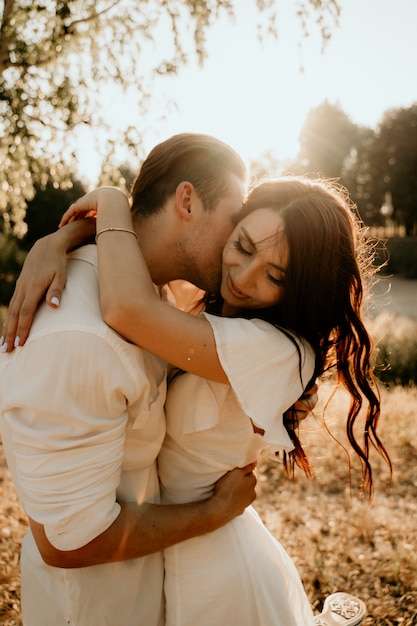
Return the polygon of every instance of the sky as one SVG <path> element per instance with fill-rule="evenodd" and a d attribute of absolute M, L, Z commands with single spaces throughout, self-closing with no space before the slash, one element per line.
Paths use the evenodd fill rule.
<path fill-rule="evenodd" d="M 281 160 L 295 158 L 299 148 L 298 137 L 308 111 L 326 100 L 341 107 L 354 123 L 375 128 L 388 108 L 409 107 L 417 101 L 417 38 L 415 29 L 417 22 L 417 0 L 340 0 L 341 14 L 338 27 L 333 27 L 331 39 L 322 53 L 317 29 L 311 24 L 311 36 L 298 47 L 301 37 L 299 27 L 295 17 L 294 0 L 281 2 L 278 40 L 269 39 L 262 44 L 256 37 L 256 15 L 249 0 L 239 0 L 235 24 L 225 17 L 207 32 L 208 57 L 201 70 L 194 60 L 175 77 L 159 79 L 154 85 L 151 111 L 148 116 L 138 116 L 131 100 L 125 95 L 113 93 L 107 109 L 113 113 L 112 124 L 131 122 L 143 130 L 145 153 L 161 141 L 178 132 L 203 132 L 216 136 L 233 146 L 248 163 L 268 151 Z M 86 145 L 80 152 L 81 170 L 91 178 L 99 174 L 100 160 Z M 169 99 L 176 101 L 176 110 L 166 107 Z"/>

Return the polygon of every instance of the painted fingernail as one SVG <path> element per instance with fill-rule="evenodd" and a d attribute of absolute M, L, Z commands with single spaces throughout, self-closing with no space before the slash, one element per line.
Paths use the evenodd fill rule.
<path fill-rule="evenodd" d="M 4 342 L 0 349 L 1 354 L 2 353 L 5 353 L 7 350 L 8 345 L 7 342 L 5 344 Z"/>
<path fill-rule="evenodd" d="M 1 336 L 0 339 L 0 346 L 2 346 L 4 342 L 4 336 Z"/>
<path fill-rule="evenodd" d="M 59 298 L 55 296 L 51 298 L 51 304 L 52 304 L 57 307 L 59 307 L 60 303 Z"/>
<path fill-rule="evenodd" d="M 18 336 L 17 335 L 14 341 L 14 346 L 15 348 L 19 347 L 20 343 L 20 337 Z"/>

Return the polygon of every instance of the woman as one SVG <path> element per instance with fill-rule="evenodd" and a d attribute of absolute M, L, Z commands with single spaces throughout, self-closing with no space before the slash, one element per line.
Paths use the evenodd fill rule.
<path fill-rule="evenodd" d="M 332 366 L 353 399 L 347 420 L 349 442 L 362 461 L 364 484 L 372 488 L 372 472 L 368 457 L 370 442 L 387 458 L 376 432 L 380 403 L 370 381 L 371 341 L 361 319 L 362 281 L 369 259 L 359 244 L 360 231 L 344 196 L 328 183 L 294 179 L 285 179 L 261 184 L 253 190 L 244 206 L 242 217 L 224 250 L 221 298 L 208 298 L 206 313 L 201 317 L 192 317 L 168 306 L 157 297 L 134 238 L 108 228 L 132 229 L 129 202 L 116 190 L 98 190 L 78 201 L 65 215 L 62 223 L 96 210 L 101 299 L 104 319 L 119 333 L 185 371 L 172 380 L 167 405 L 167 436 L 159 457 L 159 472 L 165 502 L 184 502 L 207 495 L 216 479 L 230 468 L 256 459 L 262 449 L 290 451 L 292 445 L 280 418 L 315 378 Z M 196 538 L 165 550 L 167 625 L 210 624 L 309 624 L 313 619 L 295 568 L 280 545 L 270 535 L 251 508 L 244 515 L 212 535 Z M 363 397 L 368 401 L 362 443 L 357 440 L 353 430 Z M 309 471 L 301 448 L 297 443 L 298 460 Z M 141 285 L 140 294 L 131 293 L 132 280 Z"/>
<path fill-rule="evenodd" d="M 201 497 L 211 489 L 216 476 L 245 459 L 254 460 L 262 449 L 289 450 L 292 446 L 281 415 L 301 394 L 308 384 L 332 365 L 353 399 L 347 419 L 348 438 L 363 464 L 364 485 L 372 488 L 372 473 L 368 457 L 370 442 L 388 459 L 376 433 L 380 404 L 369 380 L 371 343 L 361 318 L 363 266 L 356 222 L 344 198 L 328 184 L 297 179 L 284 179 L 255 187 L 244 207 L 243 216 L 226 246 L 223 259 L 222 298 L 208 298 L 208 312 L 198 319 L 176 310 L 159 300 L 131 232 L 130 209 L 127 199 L 115 190 L 103 189 L 83 197 L 65 216 L 66 221 L 97 209 L 97 237 L 102 307 L 105 320 L 127 338 L 167 360 L 185 372 L 172 380 L 167 407 L 168 435 L 160 456 L 160 475 L 166 502 L 179 502 Z M 278 543 L 268 533 L 252 509 L 243 515 L 217 533 L 188 541 L 166 552 L 167 624 L 253 624 L 289 626 L 315 623 L 294 565 Z M 352 430 L 364 396 L 368 403 L 361 444 Z M 351 625 L 361 623 L 360 610 L 345 622 Z M 129 287 L 135 279 L 143 287 L 137 295 Z M 301 448 L 297 445 L 300 460 L 305 463 Z M 113 254 L 118 256 L 117 266 L 112 261 Z M 217 311 L 231 318 L 211 314 Z M 315 357 L 303 336 L 315 350 Z"/>

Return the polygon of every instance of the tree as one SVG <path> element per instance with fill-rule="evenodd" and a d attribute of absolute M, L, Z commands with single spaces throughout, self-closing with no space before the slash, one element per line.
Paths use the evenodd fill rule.
<path fill-rule="evenodd" d="M 18 239 L 12 235 L 6 235 L 0 231 L 0 305 L 7 305 L 13 293 L 15 282 L 25 257 L 25 252 L 20 248 Z"/>
<path fill-rule="evenodd" d="M 46 185 L 42 186 L 35 182 L 35 191 L 33 199 L 28 202 L 26 211 L 25 222 L 27 225 L 27 232 L 21 242 L 21 247 L 25 250 L 29 250 L 37 239 L 55 231 L 63 214 L 68 207 L 79 198 L 84 195 L 86 191 L 81 182 L 77 180 L 70 173 L 65 177 L 69 180 L 64 184 L 60 185 L 51 178 L 48 179 Z"/>
<path fill-rule="evenodd" d="M 383 224 L 387 214 L 396 226 L 404 225 L 407 235 L 416 234 L 417 227 L 417 103 L 409 108 L 391 109 L 385 113 L 380 124 L 375 131 L 368 131 L 350 163 L 346 173 L 350 180 L 347 186 L 354 191 L 354 197 L 364 220 L 371 225 Z"/>
<path fill-rule="evenodd" d="M 138 109 L 145 111 L 150 102 L 152 79 L 156 76 L 175 72 L 195 53 L 202 64 L 205 57 L 205 38 L 207 31 L 222 14 L 232 16 L 243 7 L 237 0 L 106 0 L 4 0 L 0 29 L 0 163 L 0 212 L 8 212 L 8 222 L 18 227 L 24 217 L 25 203 L 33 197 L 35 181 L 43 184 L 41 177 L 46 163 L 55 165 L 50 171 L 55 180 L 61 180 L 73 157 L 69 131 L 84 126 L 92 129 L 103 128 L 104 123 L 100 116 L 100 101 L 105 86 L 119 85 L 125 89 L 133 89 L 137 95 Z M 323 42 L 327 40 L 339 14 L 339 0 L 294 0 L 294 9 L 305 32 L 315 20 L 320 30 Z M 276 34 L 278 0 L 250 0 L 265 20 L 263 34 Z M 161 35 L 171 46 L 168 57 L 162 56 L 157 44 Z M 127 129 L 127 137 L 118 140 L 140 145 L 134 129 Z M 154 60 L 149 68 L 144 66 L 147 50 L 152 50 Z"/>
<path fill-rule="evenodd" d="M 262 180 L 265 179 L 281 176 L 286 172 L 287 166 L 287 162 L 276 158 L 272 151 L 268 150 L 262 153 L 258 159 L 250 161 L 249 165 L 250 179 L 250 185 L 256 184 Z"/>
<path fill-rule="evenodd" d="M 392 203 L 392 217 L 397 223 L 405 226 L 406 234 L 410 236 L 417 233 L 417 103 L 409 108 L 392 109 L 386 112 L 376 134 L 374 155 L 378 165 L 375 169 L 379 175 L 376 181 L 384 196 L 390 195 Z"/>
<path fill-rule="evenodd" d="M 101 171 L 99 176 L 98 185 L 101 186 L 106 185 L 115 186 L 122 190 L 124 193 L 129 194 L 138 173 L 141 164 L 139 163 L 136 170 L 133 170 L 128 163 L 118 164 L 116 159 L 113 161 L 110 157 L 103 162 Z"/>
<path fill-rule="evenodd" d="M 353 201 L 357 205 L 359 214 L 366 225 L 371 226 L 382 226 L 385 221 L 381 212 L 381 206 L 383 202 L 383 193 L 375 183 L 375 170 L 374 172 L 375 160 L 373 155 L 375 148 L 375 138 L 376 130 L 369 128 L 362 128 L 360 131 L 360 139 L 357 146 L 353 147 L 344 162 L 341 173 L 341 180 L 348 190 Z"/>
<path fill-rule="evenodd" d="M 342 110 L 339 106 L 326 101 L 314 109 L 310 109 L 300 134 L 300 149 L 297 160 L 298 164 L 297 171 L 318 173 L 331 178 L 340 178 L 344 162 L 350 152 L 358 143 L 360 135 L 359 129 Z"/>

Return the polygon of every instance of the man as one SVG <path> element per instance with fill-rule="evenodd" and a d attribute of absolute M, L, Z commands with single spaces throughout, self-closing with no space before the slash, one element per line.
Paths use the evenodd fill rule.
<path fill-rule="evenodd" d="M 28 329 L 38 296 L 16 292 L 11 305 L 1 352 L 11 351 L 8 336 L 18 328 L 20 345 L 27 345 L 12 354 L 0 355 L 0 420 L 4 448 L 15 486 L 29 518 L 30 529 L 22 544 L 22 612 L 25 626 L 106 626 L 161 626 L 164 622 L 162 549 L 191 537 L 215 530 L 242 512 L 254 498 L 255 479 L 250 467 L 233 471 L 220 480 L 210 500 L 178 506 L 160 506 L 156 460 L 164 435 L 165 364 L 145 351 L 131 345 L 106 326 L 101 318 L 95 248 L 89 245 L 72 252 L 66 285 L 58 311 L 41 304 L 28 337 Z M 230 147 L 206 135 L 183 134 L 172 137 L 155 148 L 145 161 L 132 190 L 132 208 L 135 231 L 155 285 L 182 278 L 210 292 L 219 286 L 222 249 L 232 230 L 243 200 L 246 172 L 242 160 Z M 86 226 L 76 222 L 47 239 L 55 242 L 66 250 L 70 233 Z M 59 275 L 47 291 L 47 302 L 53 304 L 63 291 Z"/>

